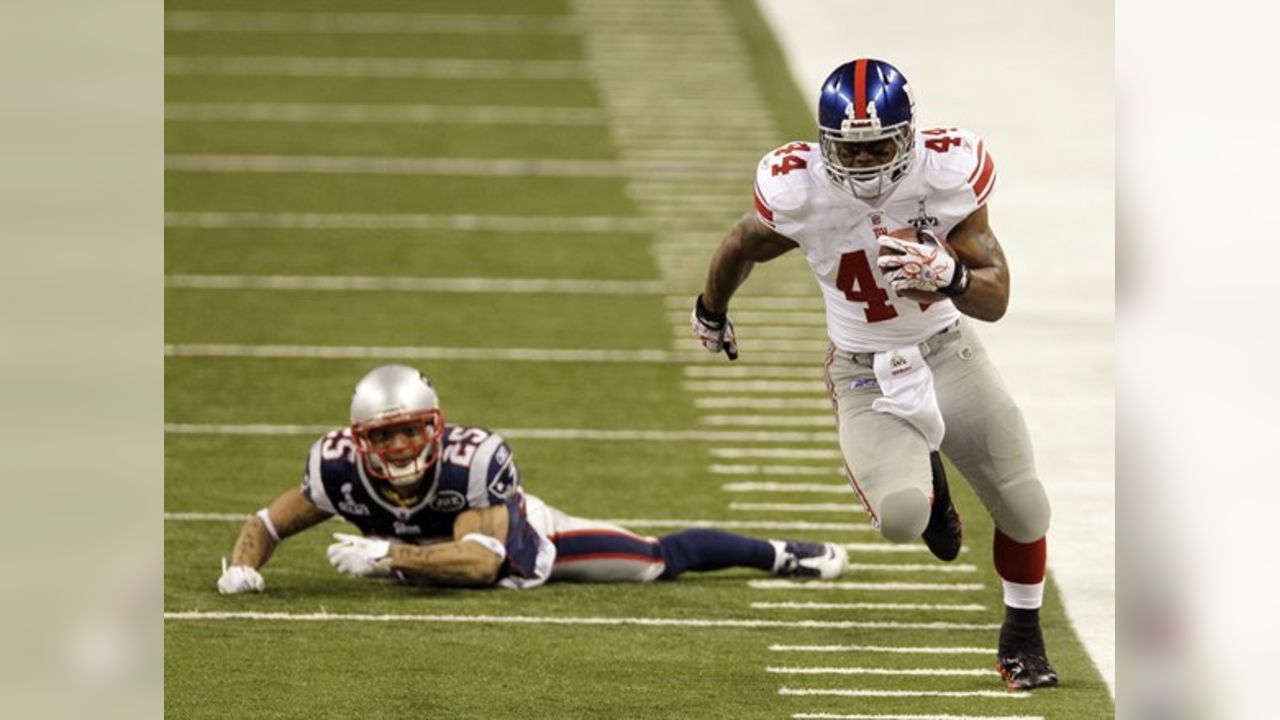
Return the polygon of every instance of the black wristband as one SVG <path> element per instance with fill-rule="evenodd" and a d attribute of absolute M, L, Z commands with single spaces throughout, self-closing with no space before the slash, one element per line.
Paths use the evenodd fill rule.
<path fill-rule="evenodd" d="M 938 292 L 949 297 L 957 297 L 963 295 L 968 291 L 971 279 L 968 267 L 962 261 L 956 260 L 956 268 L 952 280 L 949 285 L 938 289 Z"/>
<path fill-rule="evenodd" d="M 727 313 L 714 313 L 707 308 L 703 302 L 702 294 L 697 295 L 695 310 L 698 318 L 708 325 L 713 326 L 717 329 L 724 326 L 727 321 Z"/>

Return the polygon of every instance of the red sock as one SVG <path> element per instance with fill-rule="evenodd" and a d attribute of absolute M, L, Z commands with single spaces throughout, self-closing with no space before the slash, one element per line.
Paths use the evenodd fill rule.
<path fill-rule="evenodd" d="M 1016 583 L 1029 585 L 1043 582 L 1046 571 L 1047 543 L 1044 537 L 1030 543 L 1018 543 L 997 529 L 995 533 L 993 546 L 994 564 L 998 573 L 1002 579 Z"/>

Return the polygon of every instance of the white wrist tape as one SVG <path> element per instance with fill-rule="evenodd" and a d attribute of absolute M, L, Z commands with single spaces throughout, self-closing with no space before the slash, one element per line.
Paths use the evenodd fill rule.
<path fill-rule="evenodd" d="M 262 508 L 255 515 L 261 520 L 269 534 L 274 541 L 278 543 L 281 539 L 275 527 L 270 518 L 269 513 L 267 508 Z"/>
<path fill-rule="evenodd" d="M 461 538 L 460 542 L 471 542 L 476 543 L 488 549 L 498 555 L 500 559 L 505 559 L 507 554 L 505 546 L 502 542 L 493 537 L 479 533 L 469 533 Z"/>

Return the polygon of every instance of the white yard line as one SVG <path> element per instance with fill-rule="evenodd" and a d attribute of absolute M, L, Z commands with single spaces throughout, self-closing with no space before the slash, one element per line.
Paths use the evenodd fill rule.
<path fill-rule="evenodd" d="M 655 229 L 650 219 L 638 217 L 455 215 L 374 213 L 214 212 L 164 212 L 165 226 L 212 229 L 237 228 L 328 230 L 337 229 L 394 230 L 442 230 L 527 233 L 538 232 L 561 233 L 647 233 Z"/>
<path fill-rule="evenodd" d="M 879 698 L 916 698 L 925 697 L 1015 699 L 1030 699 L 1031 692 L 997 691 L 933 691 L 897 690 L 839 689 L 798 689 L 783 687 L 778 691 L 778 695 L 796 696 L 874 697 Z"/>
<path fill-rule="evenodd" d="M 840 451 L 832 449 L 757 448 L 712 448 L 708 451 L 712 457 L 728 459 L 745 459 L 750 458 L 773 459 L 802 459 L 825 460 L 838 460 L 842 457 Z"/>
<path fill-rule="evenodd" d="M 227 76 L 391 78 L 460 79 L 581 80 L 587 77 L 589 71 L 582 62 L 565 60 L 511 60 L 384 57 L 192 56 L 171 56 L 164 57 L 164 75 L 169 76 Z"/>
<path fill-rule="evenodd" d="M 695 398 L 695 407 L 699 409 L 741 409 L 764 410 L 794 410 L 831 409 L 831 401 L 823 398 L 773 398 L 751 397 L 730 397 Z"/>
<path fill-rule="evenodd" d="M 514 429 L 498 428 L 497 432 L 509 439 L 634 441 L 657 442 L 680 441 L 705 442 L 769 442 L 790 443 L 835 442 L 834 434 L 821 433 L 708 431 L 671 431 L 620 429 L 616 430 L 594 429 L 526 428 Z M 179 434 L 250 435 L 320 435 L 334 429 L 335 425 L 241 424 L 164 423 L 164 433 Z"/>
<path fill-rule="evenodd" d="M 858 675 L 883 676 L 980 677 L 999 675 L 996 671 L 991 669 L 945 668 L 885 668 L 863 667 L 765 667 L 766 672 L 776 674 L 807 675 Z"/>
<path fill-rule="evenodd" d="M 737 164 L 713 161 L 694 163 L 687 160 L 655 160 L 637 161 L 501 158 L 403 157 L 352 156 L 193 154 L 173 154 L 165 156 L 165 169 L 173 172 L 232 173 L 353 174 L 436 176 L 610 178 L 640 176 L 664 178 L 686 176 L 704 177 L 720 175 L 735 176 L 742 170 Z"/>
<path fill-rule="evenodd" d="M 665 283 L 658 281 L 622 281 L 544 278 L 477 278 L 431 277 L 326 276 L 240 275 L 209 275 L 173 274 L 164 276 L 165 287 L 187 289 L 345 291 L 384 291 L 407 292 L 525 294 L 565 294 L 652 295 L 663 291 Z"/>
<path fill-rule="evenodd" d="M 702 519 L 655 519 L 633 518 L 613 518 L 602 521 L 627 527 L 640 528 L 717 528 L 741 530 L 811 530 L 848 532 L 871 531 L 870 526 L 865 524 L 845 523 L 826 523 L 767 521 L 729 521 Z M 165 512 L 163 516 L 165 521 L 178 522 L 219 522 L 242 523 L 251 515 L 239 513 L 180 512 Z"/>
<path fill-rule="evenodd" d="M 399 34 L 466 34 L 485 35 L 508 34 L 573 34 L 581 30 L 572 17 L 525 15 L 367 12 L 274 12 L 166 11 L 165 16 L 165 31 L 170 32 L 306 33 Z"/>
<path fill-rule="evenodd" d="M 170 102 L 165 104 L 165 119 L 174 121 L 325 123 L 349 123 L 458 124 L 462 125 L 493 124 L 499 125 L 602 126 L 608 123 L 608 115 L 596 108 L 498 106 L 460 106 L 413 104 L 266 103 L 194 103 Z"/>
<path fill-rule="evenodd" d="M 721 426 L 785 427 L 835 427 L 835 419 L 833 414 L 827 414 L 803 416 L 739 415 L 708 415 L 699 417 L 699 422 L 706 425 Z"/>
<path fill-rule="evenodd" d="M 697 352 L 673 352 L 650 349 L 622 350 L 506 348 L 460 348 L 456 347 L 253 345 L 212 343 L 208 344 L 170 344 L 163 346 L 166 357 L 208 357 L 306 359 L 411 359 L 594 363 L 645 363 L 678 364 L 693 362 L 714 362 L 716 357 Z M 757 359 L 782 364 L 797 362 L 792 354 L 778 353 Z"/>
<path fill-rule="evenodd" d="M 788 590 L 821 591 L 831 590 L 846 591 L 919 591 L 942 592 L 975 592 L 984 590 L 986 586 L 981 583 L 919 583 L 897 582 L 814 581 L 798 581 L 777 579 L 753 580 L 747 582 L 748 588 L 762 590 Z M 1000 624 L 991 624 L 990 628 L 999 628 Z"/>
<path fill-rule="evenodd" d="M 730 502 L 729 509 L 734 511 L 757 512 L 765 511 L 770 512 L 785 512 L 816 513 L 835 512 L 848 513 L 853 511 L 857 507 L 856 503 L 764 503 Z"/>
<path fill-rule="evenodd" d="M 857 553 L 905 553 L 930 554 L 928 548 L 922 544 L 895 544 L 887 542 L 859 543 L 843 543 L 842 546 L 849 551 Z M 961 554 L 967 554 L 970 548 L 966 545 L 960 549 Z"/>
<path fill-rule="evenodd" d="M 812 380 L 821 384 L 824 376 L 823 370 L 820 366 L 797 368 L 783 368 L 755 365 L 734 365 L 691 366 L 684 369 L 684 376 L 691 378 L 750 378 L 754 379 L 775 378 L 799 378 Z"/>
<path fill-rule="evenodd" d="M 797 475 L 820 476 L 844 476 L 842 468 L 823 466 L 781 465 L 727 464 L 713 464 L 707 468 L 714 474 L 741 475 Z M 759 483 L 759 488 L 750 488 L 770 491 L 774 488 L 780 491 L 787 489 L 787 485 L 782 483 Z M 743 491 L 748 489 L 746 483 L 741 483 L 734 486 L 734 490 Z M 836 485 L 823 485 L 824 490 L 837 487 Z M 845 485 L 842 490 L 849 491 L 849 487 Z M 727 486 L 723 489 L 731 489 Z"/>
<path fill-rule="evenodd" d="M 734 310 L 769 311 L 802 310 L 824 311 L 824 303 L 820 295 L 816 294 L 816 288 L 807 288 L 805 295 L 793 295 L 751 296 L 735 297 L 732 302 Z M 680 295 L 672 295 L 665 298 L 664 303 L 668 309 L 683 309 L 689 305 L 690 299 Z M 752 327 L 754 332 L 759 327 Z M 709 252 L 714 248 L 708 247 Z"/>
<path fill-rule="evenodd" d="M 883 603 L 863 602 L 841 603 L 805 602 L 751 602 L 750 607 L 754 609 L 817 610 L 881 610 L 947 612 L 981 612 L 987 610 L 986 606 L 979 604 L 936 604 L 914 603 Z"/>
<path fill-rule="evenodd" d="M 925 715 L 913 714 L 845 714 L 823 713 L 796 713 L 789 716 L 794 720 L 1045 720 L 1044 716 L 1012 715 L 1001 715 L 997 716 L 981 715 L 932 714 Z"/>
<path fill-rule="evenodd" d="M 692 380 L 682 382 L 682 388 L 691 393 L 737 393 L 741 392 L 758 393 L 787 393 L 826 394 L 826 389 L 822 380 L 804 381 L 772 380 L 760 380 L 744 379 L 742 380 Z"/>
<path fill-rule="evenodd" d="M 841 495 L 846 495 L 853 492 L 848 484 L 787 483 L 765 482 L 739 482 L 722 484 L 721 490 L 727 492 L 751 493 L 758 492 L 781 493 L 807 493 Z M 712 466 L 711 471 L 715 474 L 724 474 L 716 470 L 716 466 Z M 830 470 L 818 474 L 831 475 Z"/>
<path fill-rule="evenodd" d="M 749 328 L 752 324 L 771 325 L 801 325 L 819 327 L 826 327 L 825 312 L 801 312 L 767 311 L 752 311 L 732 312 L 731 317 L 738 329 L 740 337 L 749 337 Z M 687 312 L 668 312 L 668 318 L 670 322 L 675 323 L 689 320 Z"/>
<path fill-rule="evenodd" d="M 570 625 L 717 628 L 841 629 L 948 629 L 937 623 L 830 621 L 813 620 L 785 621 L 778 620 L 618 617 L 569 617 L 510 615 L 393 614 L 260 612 L 252 611 L 166 611 L 163 616 L 166 621 L 214 621 L 237 620 L 287 622 L 374 622 L 385 623 L 400 622 L 462 624 Z"/>
<path fill-rule="evenodd" d="M 767 649 L 776 652 L 858 653 L 911 654 L 940 655 L 964 655 L 968 654 L 994 656 L 997 649 L 993 647 L 954 647 L 924 646 L 886 646 L 864 645 L 772 645 Z"/>
<path fill-rule="evenodd" d="M 976 566 L 971 564 L 943 564 L 939 563 L 921 564 L 889 564 L 867 563 L 850 563 L 848 567 L 849 571 L 871 571 L 892 572 L 962 574 L 969 574 L 978 572 Z"/>

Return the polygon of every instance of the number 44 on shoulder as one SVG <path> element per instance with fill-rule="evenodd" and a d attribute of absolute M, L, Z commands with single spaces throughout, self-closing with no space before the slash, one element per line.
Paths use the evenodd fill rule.
<path fill-rule="evenodd" d="M 776 157 L 781 157 L 781 161 L 770 165 L 772 176 L 784 175 L 794 170 L 807 168 L 807 161 L 803 158 L 793 154 L 797 152 L 807 152 L 811 149 L 809 144 L 802 142 L 794 142 L 780 148 L 772 153 Z"/>

